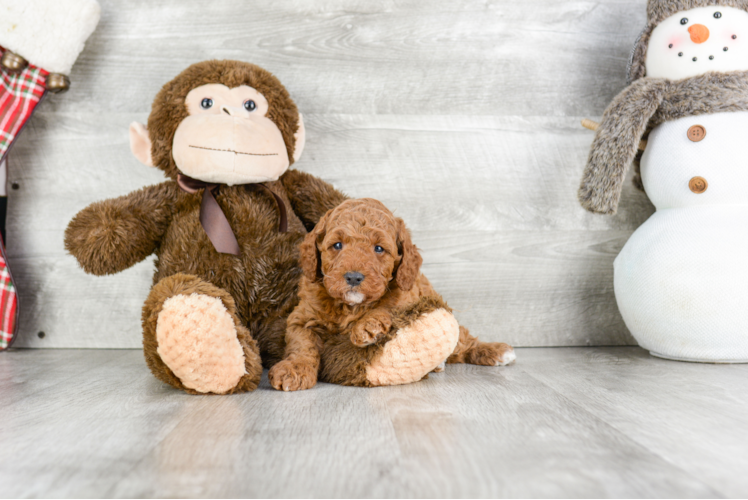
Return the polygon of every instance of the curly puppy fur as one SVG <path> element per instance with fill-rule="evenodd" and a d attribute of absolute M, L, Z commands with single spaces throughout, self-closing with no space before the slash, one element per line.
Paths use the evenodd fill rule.
<path fill-rule="evenodd" d="M 665 79 L 643 78 L 635 81 L 618 95 L 604 112 L 602 122 L 593 142 L 578 194 L 581 205 L 593 213 L 614 214 L 617 209 L 627 169 L 637 157 L 639 143 L 656 125 L 688 116 L 748 110 L 748 71 L 723 73 L 712 72 L 690 78 L 674 81 Z"/>
<path fill-rule="evenodd" d="M 441 308 L 449 309 L 420 270 L 422 258 L 401 218 L 397 218 L 381 203 L 372 199 L 347 200 L 326 214 L 302 243 L 300 261 L 303 272 L 299 292 L 300 302 L 287 321 L 285 360 L 271 368 L 269 376 L 271 384 L 277 389 L 289 390 L 308 389 L 316 383 L 318 376 L 321 380 L 346 385 L 369 386 L 364 370 L 370 362 L 397 333 L 398 329 L 408 325 L 423 314 Z M 495 365 L 511 347 L 505 344 L 480 342 L 461 327 L 459 344 L 447 362 Z M 359 284 L 348 284 L 346 273 L 359 272 L 365 277 Z"/>
<path fill-rule="evenodd" d="M 282 133 L 289 156 L 293 159 L 294 135 L 298 125 L 298 110 L 281 83 L 270 73 L 252 64 L 235 61 L 207 61 L 191 66 L 164 87 L 155 98 L 148 124 L 154 165 L 162 170 L 169 180 L 114 199 L 94 203 L 77 214 L 65 231 L 65 246 L 86 272 L 97 275 L 115 274 L 155 253 L 157 257 L 153 289 L 143 308 L 144 350 L 149 366 L 157 378 L 185 391 L 177 378 L 159 358 L 153 333 L 158 312 L 177 287 L 180 294 L 200 293 L 220 298 L 239 326 L 239 340 L 247 354 L 259 348 L 263 363 L 268 367 L 281 359 L 284 349 L 286 319 L 299 301 L 296 292 L 301 272 L 298 261 L 299 244 L 324 213 L 347 198 L 328 184 L 308 174 L 290 169 L 277 181 L 265 183 L 289 208 L 287 233 L 278 232 L 279 211 L 275 199 L 260 186 L 222 186 L 216 199 L 229 222 L 241 249 L 239 256 L 217 253 L 201 225 L 199 218 L 202 192 L 190 194 L 181 190 L 175 181 L 179 172 L 171 154 L 173 138 L 177 127 L 187 114 L 185 98 L 190 89 L 209 83 L 219 83 L 231 87 L 247 85 L 259 90 L 269 101 L 268 115 Z M 254 389 L 257 383 L 244 381 L 231 392 Z M 254 377 L 259 366 L 246 368 Z"/>

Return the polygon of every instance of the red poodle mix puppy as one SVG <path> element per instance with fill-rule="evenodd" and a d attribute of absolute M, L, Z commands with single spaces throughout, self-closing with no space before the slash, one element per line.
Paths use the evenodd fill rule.
<path fill-rule="evenodd" d="M 287 391 L 309 389 L 315 385 L 319 376 L 320 380 L 348 385 L 370 386 L 404 382 L 377 382 L 365 373 L 382 353 L 387 343 L 397 338 L 399 332 L 430 311 L 441 310 L 454 324 L 454 340 L 439 361 L 495 366 L 508 364 L 516 359 L 512 347 L 503 343 L 484 343 L 469 334 L 468 330 L 456 323 L 449 309 L 420 270 L 422 259 L 402 219 L 396 217 L 379 201 L 371 198 L 346 201 L 326 214 L 302 243 L 300 261 L 303 272 L 299 292 L 300 302 L 287 320 L 285 358 L 270 370 L 269 379 L 274 388 Z M 418 350 L 412 343 L 396 347 L 407 362 L 408 354 Z M 427 374 L 434 366 L 429 366 L 418 378 Z M 423 340 L 428 342 L 432 327 Z"/>

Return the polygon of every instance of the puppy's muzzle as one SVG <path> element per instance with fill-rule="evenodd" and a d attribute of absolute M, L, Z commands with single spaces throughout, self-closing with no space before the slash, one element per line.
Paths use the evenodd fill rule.
<path fill-rule="evenodd" d="M 344 278 L 348 285 L 352 287 L 358 287 L 365 278 L 363 274 L 359 272 L 349 272 L 344 274 Z"/>

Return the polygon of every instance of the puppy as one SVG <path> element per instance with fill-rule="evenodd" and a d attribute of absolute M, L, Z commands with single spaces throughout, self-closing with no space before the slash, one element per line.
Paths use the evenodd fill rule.
<path fill-rule="evenodd" d="M 404 318 L 417 316 L 423 305 L 434 304 L 452 313 L 420 270 L 422 259 L 402 219 L 396 217 L 379 201 L 372 199 L 359 199 L 346 201 L 326 214 L 306 237 L 300 248 L 300 262 L 303 272 L 299 292 L 300 302 L 287 320 L 285 359 L 272 367 L 269 373 L 270 383 L 275 389 L 289 391 L 308 389 L 315 386 L 321 370 L 322 380 L 349 385 L 375 385 L 361 376 L 362 371 L 387 342 L 396 337 L 399 329 L 407 324 Z M 516 359 L 512 347 L 503 343 L 484 343 L 471 336 L 466 328 L 459 326 L 459 341 L 445 362 L 495 366 L 508 364 Z"/>

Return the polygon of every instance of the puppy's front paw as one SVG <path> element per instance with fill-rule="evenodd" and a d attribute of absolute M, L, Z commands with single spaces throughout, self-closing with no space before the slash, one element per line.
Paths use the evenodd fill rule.
<path fill-rule="evenodd" d="M 390 330 L 391 326 L 391 317 L 384 312 L 379 314 L 371 314 L 363 318 L 354 326 L 350 336 L 351 342 L 358 347 L 362 347 L 373 344 Z"/>
<path fill-rule="evenodd" d="M 313 367 L 307 364 L 286 359 L 273 366 L 270 370 L 268 375 L 270 383 L 275 390 L 292 391 L 311 389 L 316 383 L 317 379 L 317 370 Z"/>
<path fill-rule="evenodd" d="M 471 352 L 469 356 L 469 362 L 472 364 L 487 366 L 504 366 L 516 361 L 516 355 L 513 349 L 510 345 L 503 343 L 482 343 Z"/>

